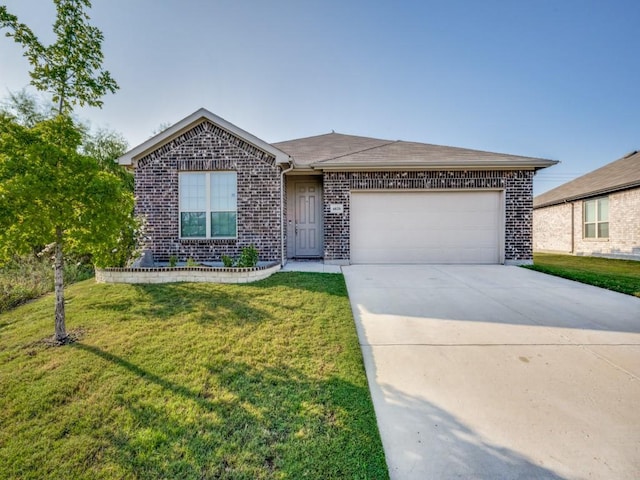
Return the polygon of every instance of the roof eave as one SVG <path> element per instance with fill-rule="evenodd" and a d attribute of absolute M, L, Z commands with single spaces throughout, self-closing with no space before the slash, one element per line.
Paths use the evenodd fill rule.
<path fill-rule="evenodd" d="M 274 156 L 277 165 L 286 164 L 292 161 L 289 155 L 246 131 L 234 125 L 204 108 L 201 108 L 173 125 L 134 148 L 130 150 L 116 160 L 119 164 L 125 166 L 133 165 L 136 160 L 148 154 L 169 142 L 202 121 L 207 120 L 234 135 L 241 138 L 248 143 L 261 150 Z"/>
<path fill-rule="evenodd" d="M 582 200 L 608 194 L 640 187 L 640 181 L 635 181 L 627 184 L 597 190 L 550 201 L 540 204 L 534 204 L 533 208 L 535 209 L 553 206 L 575 201 Z"/>
<path fill-rule="evenodd" d="M 368 171 L 391 170 L 486 170 L 511 170 L 515 169 L 520 170 L 537 170 L 554 165 L 559 162 L 548 160 L 543 161 L 527 162 L 493 163 L 491 162 L 468 162 L 463 164 L 459 163 L 446 162 L 396 163 L 369 163 L 365 164 L 359 163 L 327 163 L 317 162 L 310 165 L 312 168 L 327 171 Z"/>

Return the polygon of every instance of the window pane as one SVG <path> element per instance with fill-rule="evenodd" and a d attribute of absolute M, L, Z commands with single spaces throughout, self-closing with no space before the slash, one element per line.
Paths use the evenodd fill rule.
<path fill-rule="evenodd" d="M 205 173 L 181 173 L 179 177 L 180 187 L 180 211 L 204 211 L 206 207 Z"/>
<path fill-rule="evenodd" d="M 595 233 L 596 231 L 595 224 L 585 224 L 585 235 L 584 233 L 585 238 L 595 238 Z"/>
<path fill-rule="evenodd" d="M 596 211 L 595 213 L 596 206 L 596 202 L 594 201 L 585 201 L 584 204 L 584 218 L 585 222 L 595 222 L 596 218 Z"/>
<path fill-rule="evenodd" d="M 609 232 L 608 228 L 609 224 L 608 222 L 598 223 L 598 238 L 608 238 L 609 236 Z"/>
<path fill-rule="evenodd" d="M 205 212 L 181 212 L 181 237 L 206 237 L 206 216 Z"/>
<path fill-rule="evenodd" d="M 608 222 L 609 204 L 608 198 L 603 198 L 598 200 L 598 221 L 601 222 Z"/>
<path fill-rule="evenodd" d="M 237 237 L 236 228 L 236 212 L 211 212 L 211 219 L 212 237 Z"/>
<path fill-rule="evenodd" d="M 210 206 L 212 211 L 236 211 L 237 207 L 237 177 L 236 172 L 216 172 L 211 175 L 211 204 Z"/>

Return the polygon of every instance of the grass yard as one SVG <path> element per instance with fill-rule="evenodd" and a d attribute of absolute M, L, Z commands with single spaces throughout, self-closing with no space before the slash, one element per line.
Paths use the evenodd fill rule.
<path fill-rule="evenodd" d="M 386 479 L 388 475 L 343 277 L 337 274 L 279 273 L 266 280 L 249 285 L 183 284 L 147 285 L 97 285 L 90 279 L 67 288 L 67 329 L 79 335 L 77 343 L 62 347 L 48 347 L 40 340 L 53 334 L 53 295 L 49 295 L 0 315 L 0 478 L 41 479 L 159 479 Z"/>
<path fill-rule="evenodd" d="M 554 254 L 534 253 L 534 265 L 527 268 L 592 285 L 623 293 L 640 297 L 640 262 L 636 261 L 611 259 L 592 257 Z"/>

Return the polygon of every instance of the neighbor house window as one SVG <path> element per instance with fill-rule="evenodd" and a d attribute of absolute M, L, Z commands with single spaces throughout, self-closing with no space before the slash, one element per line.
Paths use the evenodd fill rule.
<path fill-rule="evenodd" d="M 592 238 L 596 239 L 609 237 L 609 201 L 608 197 L 605 197 L 596 199 L 584 201 L 583 205 L 584 215 L 584 238 Z"/>
<path fill-rule="evenodd" d="M 180 234 L 181 238 L 237 238 L 237 172 L 224 172 L 183 172 L 179 174 Z"/>

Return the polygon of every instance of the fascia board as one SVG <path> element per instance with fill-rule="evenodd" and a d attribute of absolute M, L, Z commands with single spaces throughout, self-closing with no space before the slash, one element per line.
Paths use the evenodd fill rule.
<path fill-rule="evenodd" d="M 416 170 L 515 170 L 536 170 L 548 167 L 558 163 L 557 161 L 541 161 L 539 162 L 512 162 L 508 164 L 500 164 L 477 162 L 470 162 L 463 164 L 458 163 L 454 164 L 445 162 L 439 163 L 433 163 L 433 162 L 421 164 L 412 163 L 408 164 L 395 163 L 391 164 L 360 164 L 356 165 L 347 163 L 343 164 L 333 163 L 329 165 L 318 163 L 310 165 L 314 168 L 325 171 L 363 171 Z"/>

